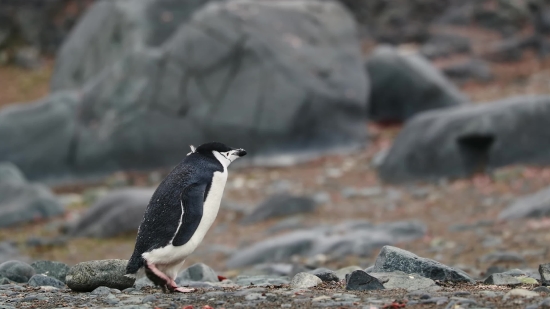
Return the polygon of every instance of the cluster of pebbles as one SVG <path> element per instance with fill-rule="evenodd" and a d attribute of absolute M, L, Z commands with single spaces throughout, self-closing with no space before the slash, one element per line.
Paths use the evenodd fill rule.
<path fill-rule="evenodd" d="M 334 271 L 324 268 L 300 272 L 292 276 L 268 275 L 238 275 L 231 279 L 220 276 L 205 264 L 195 264 L 181 272 L 175 281 L 180 285 L 195 288 L 195 293 L 174 293 L 164 294 L 145 277 L 135 280 L 124 276 L 126 260 L 104 260 L 83 262 L 71 267 L 62 263 L 50 261 L 40 261 L 29 264 L 14 260 L 0 264 L 0 309 L 27 308 L 120 308 L 128 309 L 163 308 L 237 308 L 241 307 L 260 308 L 302 308 L 325 307 L 350 308 L 496 308 L 550 308 L 550 290 L 545 286 L 550 278 L 550 264 L 540 265 L 538 274 L 515 269 L 502 273 L 495 273 L 482 280 L 475 280 L 462 271 L 398 248 L 386 246 L 381 251 L 374 265 L 366 269 L 355 266 L 351 266 Z"/>

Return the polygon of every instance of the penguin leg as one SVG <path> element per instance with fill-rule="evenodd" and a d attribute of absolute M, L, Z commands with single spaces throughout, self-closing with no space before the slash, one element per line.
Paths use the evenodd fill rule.
<path fill-rule="evenodd" d="M 196 290 L 192 288 L 188 288 L 180 287 L 176 284 L 175 279 L 177 276 L 180 270 L 185 262 L 185 260 L 181 261 L 181 262 L 169 265 L 167 265 L 167 271 L 165 271 L 171 279 L 171 283 L 167 286 L 172 292 L 177 291 L 175 292 L 187 293 L 195 291 Z"/>
<path fill-rule="evenodd" d="M 170 287 L 173 280 L 168 276 L 166 274 L 159 270 L 155 264 L 148 262 L 147 261 L 146 268 L 146 273 L 147 277 L 157 285 L 161 287 L 164 293 L 166 293 L 167 288 L 171 290 Z"/>
<path fill-rule="evenodd" d="M 195 291 L 195 289 L 189 289 L 181 287 L 178 287 L 173 278 L 167 275 L 163 272 L 153 263 L 147 262 L 147 269 L 153 274 L 160 279 L 158 283 L 154 282 L 159 285 L 160 285 L 164 293 L 166 293 L 166 288 L 172 292 L 176 291 L 183 293 L 187 293 Z M 158 265 L 161 266 L 163 265 Z"/>

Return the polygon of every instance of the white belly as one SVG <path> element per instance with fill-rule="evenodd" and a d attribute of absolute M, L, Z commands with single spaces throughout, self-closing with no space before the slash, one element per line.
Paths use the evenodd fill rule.
<path fill-rule="evenodd" d="M 156 249 L 150 252 L 143 253 L 143 257 L 149 262 L 155 264 L 168 264 L 176 266 L 177 265 L 181 266 L 182 262 L 195 250 L 202 241 L 207 232 L 215 220 L 218 213 L 223 193 L 227 178 L 227 168 L 224 167 L 224 172 L 215 172 L 212 181 L 211 187 L 208 195 L 203 205 L 203 214 L 200 222 L 195 232 L 188 242 L 181 246 L 174 246 L 171 244 L 165 247 Z"/>

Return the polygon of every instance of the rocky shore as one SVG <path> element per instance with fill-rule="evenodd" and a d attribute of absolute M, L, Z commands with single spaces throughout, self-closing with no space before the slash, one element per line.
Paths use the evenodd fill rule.
<path fill-rule="evenodd" d="M 283 276 L 272 273 L 256 274 L 241 274 L 229 279 L 219 275 L 205 264 L 194 264 L 180 273 L 175 281 L 180 285 L 195 288 L 195 292 L 184 294 L 174 293 L 164 294 L 145 277 L 135 280 L 124 276 L 125 260 L 105 260 L 83 262 L 71 267 L 59 262 L 41 261 L 30 264 L 14 260 L 0 264 L 0 309 L 25 308 L 113 308 L 136 309 L 169 308 L 320 308 L 324 307 L 343 308 L 393 309 L 398 308 L 550 308 L 550 289 L 545 286 L 550 276 L 550 264 L 540 265 L 538 272 L 517 269 L 491 274 L 483 280 L 475 280 L 463 271 L 391 246 L 384 246 L 380 252 L 373 266 L 363 270 L 357 266 L 351 266 L 333 271 L 325 268 L 309 269 L 304 268 L 292 276 Z"/>

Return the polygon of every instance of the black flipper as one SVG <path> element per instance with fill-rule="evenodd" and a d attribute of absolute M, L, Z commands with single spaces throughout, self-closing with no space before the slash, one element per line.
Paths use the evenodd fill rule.
<path fill-rule="evenodd" d="M 181 225 L 177 233 L 172 242 L 173 246 L 181 246 L 188 242 L 195 232 L 199 225 L 203 214 L 203 204 L 206 196 L 205 192 L 207 185 L 205 184 L 193 184 L 184 189 L 181 194 L 181 202 L 184 212 Z"/>

